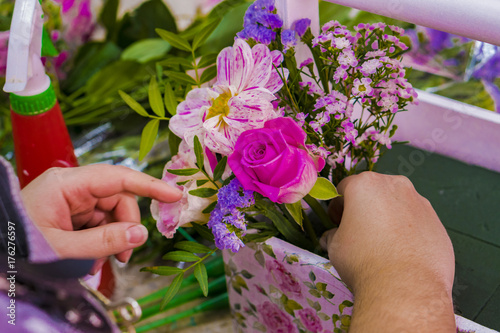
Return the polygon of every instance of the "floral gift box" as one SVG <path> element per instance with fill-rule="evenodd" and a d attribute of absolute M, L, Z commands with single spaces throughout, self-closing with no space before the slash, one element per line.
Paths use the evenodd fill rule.
<path fill-rule="evenodd" d="M 326 259 L 277 238 L 273 238 L 261 243 L 249 243 L 236 254 L 227 250 L 223 252 L 231 312 L 234 319 L 234 332 L 297 333 L 323 333 L 332 332 L 336 333 L 347 332 L 350 324 L 354 299 L 351 292 L 342 281 L 332 264 Z M 458 332 L 490 333 L 494 331 L 457 315 L 456 320 Z"/>

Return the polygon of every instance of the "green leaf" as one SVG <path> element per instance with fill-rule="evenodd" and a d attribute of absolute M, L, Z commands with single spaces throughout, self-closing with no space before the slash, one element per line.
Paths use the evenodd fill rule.
<path fill-rule="evenodd" d="M 204 24 L 204 25 L 199 33 L 195 35 L 192 46 L 193 50 L 196 50 L 202 43 L 206 41 L 206 40 L 218 26 L 221 20 L 219 19 L 213 19 Z"/>
<path fill-rule="evenodd" d="M 316 277 L 313 271 L 310 271 L 309 273 L 309 277 L 312 282 L 315 282 L 316 278 Z"/>
<path fill-rule="evenodd" d="M 241 276 L 237 275 L 234 278 L 236 282 L 239 287 L 244 288 L 248 290 L 249 290 L 246 282 Z"/>
<path fill-rule="evenodd" d="M 324 321 L 330 320 L 330 316 L 327 315 L 327 314 L 320 312 L 317 314 L 319 318 L 320 318 Z"/>
<path fill-rule="evenodd" d="M 259 250 L 255 252 L 254 257 L 259 264 L 264 268 L 265 266 L 265 258 L 263 252 Z"/>
<path fill-rule="evenodd" d="M 140 115 L 145 117 L 149 117 L 149 115 L 145 109 L 136 101 L 129 95 L 123 91 L 119 90 L 119 94 L 121 97 L 129 107 Z"/>
<path fill-rule="evenodd" d="M 342 315 L 344 309 L 347 307 L 352 307 L 353 305 L 354 304 L 350 301 L 346 300 L 342 302 L 339 306 L 339 310 Z"/>
<path fill-rule="evenodd" d="M 262 250 L 271 257 L 275 259 L 276 259 L 276 256 L 273 250 L 272 246 L 271 246 L 268 244 L 263 244 L 262 246 Z"/>
<path fill-rule="evenodd" d="M 217 69 L 216 66 L 213 66 L 206 68 L 201 75 L 199 84 L 202 84 L 211 80 L 216 77 L 217 73 Z"/>
<path fill-rule="evenodd" d="M 212 233 L 209 228 L 196 223 L 192 223 L 191 225 L 200 236 L 209 241 L 212 242 L 214 241 L 214 237 Z"/>
<path fill-rule="evenodd" d="M 183 273 L 179 273 L 174 279 L 167 290 L 163 299 L 160 306 L 160 309 L 164 309 L 166 305 L 170 302 L 177 293 L 178 292 L 183 280 Z"/>
<path fill-rule="evenodd" d="M 328 299 L 332 299 L 335 295 L 332 293 L 328 291 L 324 291 L 323 293 L 323 297 L 327 298 Z"/>
<path fill-rule="evenodd" d="M 191 60 L 185 58 L 177 57 L 172 57 L 167 59 L 160 62 L 158 63 L 163 66 L 176 68 L 180 65 L 184 67 L 186 69 L 194 69 L 193 64 Z"/>
<path fill-rule="evenodd" d="M 107 32 L 107 36 L 106 39 L 109 40 L 113 39 L 116 27 L 117 15 L 119 4 L 119 0 L 109 0 L 105 1 L 99 18 L 99 22 L 100 22 Z"/>
<path fill-rule="evenodd" d="M 253 275 L 246 270 L 242 270 L 241 273 L 244 278 L 249 279 L 253 278 L 255 276 Z"/>
<path fill-rule="evenodd" d="M 182 269 L 176 267 L 166 266 L 154 266 L 150 267 L 147 267 L 141 268 L 140 272 L 150 272 L 156 274 L 165 276 L 177 274 L 183 272 Z"/>
<path fill-rule="evenodd" d="M 181 138 L 177 137 L 174 133 L 169 130 L 168 135 L 168 140 L 170 152 L 171 157 L 172 156 L 177 155 L 178 151 L 178 148 L 182 140 Z"/>
<path fill-rule="evenodd" d="M 175 94 L 169 82 L 168 81 L 165 85 L 164 103 L 166 107 L 168 112 L 173 116 L 176 114 L 176 110 L 178 105 L 175 95 Z"/>
<path fill-rule="evenodd" d="M 197 188 L 199 189 L 192 190 L 188 192 L 190 194 L 199 197 L 204 198 L 208 198 L 218 193 L 218 190 L 210 188 Z"/>
<path fill-rule="evenodd" d="M 201 261 L 199 264 L 195 266 L 194 271 L 194 275 L 196 279 L 197 279 L 204 296 L 206 297 L 208 294 L 208 278 L 207 271 L 205 266 Z"/>
<path fill-rule="evenodd" d="M 196 136 L 194 136 L 194 150 L 196 158 L 196 163 L 200 170 L 203 169 L 204 165 L 204 156 L 203 149 L 200 142 L 198 137 Z"/>
<path fill-rule="evenodd" d="M 193 253 L 207 253 L 213 250 L 210 249 L 210 248 L 204 245 L 191 241 L 181 241 L 174 244 L 174 247 L 179 249 L 182 250 Z"/>
<path fill-rule="evenodd" d="M 214 201 L 203 210 L 202 213 L 205 214 L 211 213 L 215 207 L 217 203 L 217 201 Z"/>
<path fill-rule="evenodd" d="M 197 85 L 197 82 L 190 76 L 184 73 L 172 71 L 165 71 L 164 73 L 171 79 L 175 81 L 180 81 L 186 84 L 191 85 Z"/>
<path fill-rule="evenodd" d="M 320 282 L 316 283 L 316 289 L 317 289 L 322 292 L 326 290 L 327 284 L 325 283 Z"/>
<path fill-rule="evenodd" d="M 198 68 L 202 68 L 215 64 L 217 59 L 218 54 L 216 53 L 213 53 L 206 55 L 201 58 L 197 65 Z"/>
<path fill-rule="evenodd" d="M 197 180 L 196 183 L 197 187 L 200 187 L 207 183 L 210 180 L 204 179 L 200 179 L 202 180 Z"/>
<path fill-rule="evenodd" d="M 171 251 L 163 256 L 162 259 L 166 260 L 170 260 L 180 262 L 189 262 L 198 261 L 200 258 L 194 254 L 186 251 Z"/>
<path fill-rule="evenodd" d="M 321 305 L 316 301 L 312 301 L 311 299 L 307 298 L 307 301 L 310 307 L 311 307 L 318 312 L 321 311 Z"/>
<path fill-rule="evenodd" d="M 158 133 L 159 125 L 159 119 L 153 119 L 148 122 L 144 128 L 142 132 L 140 145 L 139 156 L 140 162 L 147 155 L 153 146 L 155 140 Z"/>
<path fill-rule="evenodd" d="M 301 228 L 302 228 L 302 224 L 303 220 L 301 200 L 298 201 L 292 204 L 285 204 L 285 206 L 287 210 Z"/>
<path fill-rule="evenodd" d="M 168 42 L 174 47 L 178 49 L 190 52 L 192 51 L 192 48 L 188 41 L 176 34 L 162 29 L 156 29 L 156 31 L 161 38 Z"/>
<path fill-rule="evenodd" d="M 182 186 L 188 183 L 190 180 L 186 180 L 186 181 L 177 182 L 176 184 L 180 186 Z"/>
<path fill-rule="evenodd" d="M 146 63 L 154 59 L 160 58 L 166 54 L 171 48 L 169 43 L 159 38 L 151 38 L 149 39 L 141 40 L 134 43 L 129 46 L 125 49 L 121 55 L 121 60 L 131 60 L 136 61 L 140 63 Z"/>
<path fill-rule="evenodd" d="M 226 167 L 227 163 L 227 156 L 223 156 L 223 157 L 218 163 L 215 168 L 214 173 L 213 179 L 216 181 L 220 179 L 222 177 Z"/>
<path fill-rule="evenodd" d="M 309 289 L 309 293 L 313 296 L 317 298 L 320 298 L 321 296 L 320 292 L 318 290 L 314 289 Z"/>
<path fill-rule="evenodd" d="M 336 197 L 339 196 L 335 187 L 328 179 L 319 176 L 315 184 L 309 193 L 309 195 L 317 199 L 322 200 L 328 200 Z"/>
<path fill-rule="evenodd" d="M 164 117 L 165 115 L 165 110 L 162 97 L 158 85 L 157 81 L 155 76 L 152 76 L 150 81 L 149 88 L 149 102 L 152 109 L 154 113 L 160 117 Z"/>
<path fill-rule="evenodd" d="M 289 299 L 288 299 L 286 304 L 290 309 L 295 310 L 300 310 L 304 308 L 300 305 L 300 304 L 293 300 Z"/>
<path fill-rule="evenodd" d="M 286 219 L 280 211 L 276 209 L 276 206 L 265 201 L 262 200 L 255 204 L 257 210 L 272 221 L 273 224 L 280 233 L 290 242 L 300 247 L 313 251 L 314 249 L 313 245 L 308 241 L 304 235 L 299 229 L 295 222 L 290 221 Z"/>
<path fill-rule="evenodd" d="M 167 173 L 168 172 L 175 175 L 182 176 L 190 176 L 195 174 L 199 172 L 199 169 L 191 168 L 187 168 L 189 169 L 167 169 Z"/>

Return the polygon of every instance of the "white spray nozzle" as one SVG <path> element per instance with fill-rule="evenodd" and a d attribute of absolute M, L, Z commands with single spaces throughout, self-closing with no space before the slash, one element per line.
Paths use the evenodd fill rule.
<path fill-rule="evenodd" d="M 50 80 L 45 73 L 44 67 L 41 61 L 41 48 L 43 29 L 43 12 L 39 0 L 16 0 L 10 31 L 7 60 L 6 78 L 6 82 L 4 86 L 4 91 L 26 96 L 36 95 L 46 90 L 50 84 Z"/>

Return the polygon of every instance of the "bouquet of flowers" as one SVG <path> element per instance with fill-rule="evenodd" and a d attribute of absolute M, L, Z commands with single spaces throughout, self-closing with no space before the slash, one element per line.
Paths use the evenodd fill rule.
<path fill-rule="evenodd" d="M 236 252 L 248 242 L 262 241 L 274 236 L 282 238 L 302 248 L 319 253 L 318 235 L 333 226 L 325 211 L 326 201 L 338 196 L 334 185 L 346 176 L 365 170 L 371 170 L 383 151 L 391 148 L 391 138 L 396 130 L 393 120 L 397 112 L 404 111 L 408 104 L 417 102 L 417 94 L 405 77 L 407 73 L 400 61 L 408 46 L 399 39 L 404 32 L 401 28 L 382 24 L 360 24 L 352 31 L 335 21 L 326 23 L 317 36 L 312 35 L 309 18 L 298 20 L 289 28 L 284 27 L 273 0 L 256 0 L 248 9 L 244 18 L 244 29 L 238 33 L 233 46 L 224 48 L 219 54 L 198 55 L 203 44 L 217 25 L 217 21 L 207 21 L 192 38 L 158 29 L 157 33 L 179 51 L 177 56 L 171 56 L 158 63 L 157 77 L 152 77 L 149 87 L 150 112 L 126 93 L 119 92 L 126 103 L 138 113 L 151 119 L 143 130 L 140 157 L 144 157 L 154 144 L 161 119 L 168 121 L 171 158 L 166 164 L 162 180 L 184 191 L 184 197 L 177 203 L 152 202 L 151 210 L 159 231 L 167 238 L 175 238 L 177 230 L 190 240 L 200 236 L 206 239 L 205 243 L 175 239 L 174 249 L 162 257 L 167 260 L 192 263 L 183 267 L 155 266 L 142 269 L 161 275 L 176 275 L 161 305 L 166 305 L 178 291 L 184 275 L 191 267 L 203 291 L 207 292 L 207 274 L 203 261 L 218 249 Z M 298 60 L 296 50 L 300 46 L 308 49 L 311 57 Z"/>

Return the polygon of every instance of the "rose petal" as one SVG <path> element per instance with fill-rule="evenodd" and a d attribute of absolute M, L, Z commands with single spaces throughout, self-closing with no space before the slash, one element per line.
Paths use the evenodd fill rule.
<path fill-rule="evenodd" d="M 285 140 L 288 144 L 296 147 L 300 147 L 305 146 L 306 137 L 306 133 L 304 131 L 295 121 L 290 118 L 280 117 L 267 121 L 264 127 L 267 128 L 277 129 L 280 130 Z"/>

